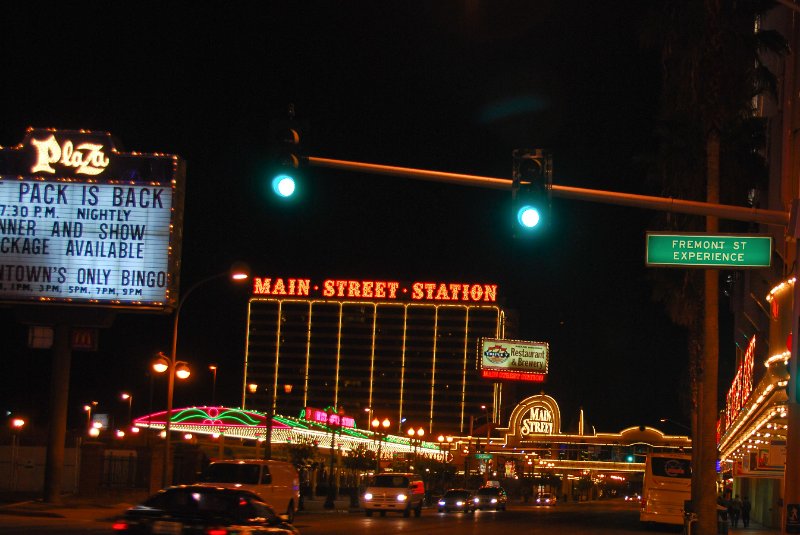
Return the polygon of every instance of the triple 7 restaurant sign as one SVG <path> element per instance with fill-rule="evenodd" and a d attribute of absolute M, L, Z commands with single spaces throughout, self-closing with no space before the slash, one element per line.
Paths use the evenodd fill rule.
<path fill-rule="evenodd" d="M 549 344 L 545 342 L 524 341 L 500 339 L 482 338 L 479 342 L 479 350 L 478 361 L 482 377 L 496 381 L 514 381 L 543 382 L 548 372 L 549 356 Z"/>

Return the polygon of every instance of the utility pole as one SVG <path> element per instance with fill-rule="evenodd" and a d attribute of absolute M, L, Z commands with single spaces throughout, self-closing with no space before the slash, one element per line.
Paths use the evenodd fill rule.
<path fill-rule="evenodd" d="M 712 533 L 711 526 L 716 527 L 716 476 L 715 467 L 717 458 L 716 421 L 718 386 L 718 269 L 705 269 L 705 284 L 704 343 L 697 403 L 693 419 L 696 423 L 697 436 L 693 436 L 693 451 L 700 449 L 692 456 L 696 464 L 691 488 L 701 495 L 693 496 L 702 532 Z M 707 233 L 717 233 L 719 218 L 783 227 L 789 226 L 790 237 L 797 239 L 800 232 L 793 229 L 800 227 L 795 216 L 790 226 L 790 212 L 766 210 L 719 204 L 719 189 L 716 181 L 707 188 L 707 202 L 702 202 L 571 187 L 552 184 L 548 187 L 550 196 L 663 211 L 705 216 Z M 512 179 L 436 171 L 308 156 L 303 161 L 310 166 L 478 187 L 511 191 L 513 183 Z M 790 364 L 792 390 L 789 397 L 788 412 L 787 454 L 784 482 L 784 504 L 800 504 L 800 407 L 797 402 L 796 376 L 800 334 L 794 334 Z M 795 261 L 794 333 L 800 333 L 800 262 Z M 467 478 L 468 458 L 465 458 L 465 481 Z M 709 169 L 709 173 L 715 172 L 718 178 L 718 169 Z M 796 202 L 792 215 L 797 215 Z M 800 256 L 800 242 L 797 251 Z"/>

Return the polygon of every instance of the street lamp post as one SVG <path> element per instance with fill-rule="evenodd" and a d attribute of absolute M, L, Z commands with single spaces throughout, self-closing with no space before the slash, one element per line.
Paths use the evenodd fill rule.
<path fill-rule="evenodd" d="M 268 399 L 265 413 L 266 413 L 265 419 L 266 431 L 264 441 L 265 442 L 263 459 L 267 460 L 271 460 L 271 447 L 273 423 L 273 399 Z M 254 395 L 258 389 L 258 384 L 254 383 L 249 383 L 248 388 L 249 392 Z M 269 389 L 265 387 L 264 390 L 269 392 Z"/>
<path fill-rule="evenodd" d="M 470 414 L 470 420 L 469 433 L 467 447 L 464 451 L 464 484 L 465 488 L 468 487 L 469 474 L 470 470 L 469 461 L 469 457 L 471 453 L 472 445 L 472 438 L 474 423 L 474 416 Z"/>
<path fill-rule="evenodd" d="M 17 440 L 17 435 L 22 429 L 27 422 L 21 418 L 14 418 L 11 422 L 12 435 L 11 454 L 12 480 L 12 491 L 16 491 L 17 485 L 17 478 L 18 450 L 19 448 Z"/>
<path fill-rule="evenodd" d="M 335 507 L 335 499 L 337 494 L 336 481 L 334 474 L 335 462 L 335 434 L 337 429 L 341 431 L 342 418 L 344 411 L 341 406 L 337 412 L 335 408 L 326 411 L 327 415 L 327 424 L 331 431 L 330 456 L 330 467 L 328 481 L 328 486 L 326 500 L 324 504 L 324 509 L 331 509 Z"/>
<path fill-rule="evenodd" d="M 171 456 L 170 452 L 171 444 L 171 417 L 174 389 L 174 379 L 177 372 L 177 352 L 178 330 L 180 313 L 186 300 L 195 289 L 213 280 L 227 276 L 236 281 L 241 281 L 249 278 L 249 272 L 242 264 L 236 264 L 228 271 L 222 272 L 202 279 L 187 289 L 178 302 L 174 315 L 171 351 L 168 359 L 169 372 L 168 377 L 167 408 L 165 427 L 165 445 L 162 470 L 162 488 L 167 486 L 170 474 Z"/>
<path fill-rule="evenodd" d="M 132 402 L 133 396 L 128 393 L 122 393 L 120 398 L 124 401 L 127 401 L 128 407 L 128 427 L 132 426 Z"/>
<path fill-rule="evenodd" d="M 487 405 L 480 405 L 482 410 L 483 408 L 486 419 L 486 444 L 485 448 L 484 453 L 489 454 L 489 447 L 491 428 L 491 424 Z M 486 459 L 486 481 L 489 481 L 490 477 L 491 459 Z"/>
<path fill-rule="evenodd" d="M 92 428 L 92 414 L 93 408 L 97 406 L 98 402 L 96 401 L 92 401 L 88 404 L 84 405 L 83 409 L 87 414 L 87 433 L 89 433 Z"/>
<path fill-rule="evenodd" d="M 384 418 L 382 421 L 378 418 L 374 418 L 371 423 L 371 424 L 378 439 L 378 447 L 376 461 L 376 473 L 380 473 L 381 469 L 381 451 L 382 443 L 387 434 L 388 428 L 390 427 L 391 423 L 388 418 Z M 383 427 L 383 431 L 380 430 L 381 426 Z"/>
<path fill-rule="evenodd" d="M 688 431 L 690 433 L 691 433 L 691 429 L 690 427 L 686 425 L 676 421 L 669 418 L 660 418 L 660 422 L 665 423 L 669 422 Z"/>
<path fill-rule="evenodd" d="M 216 364 L 209 365 L 209 369 L 212 373 L 213 378 L 212 379 L 212 392 L 211 405 L 215 407 L 215 394 L 216 386 L 217 368 Z"/>

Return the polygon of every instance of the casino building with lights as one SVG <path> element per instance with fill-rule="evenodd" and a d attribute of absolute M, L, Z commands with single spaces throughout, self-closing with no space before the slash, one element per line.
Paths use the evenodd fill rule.
<path fill-rule="evenodd" d="M 306 407 L 342 407 L 362 422 L 388 417 L 398 432 L 410 425 L 423 427 L 428 432 L 468 432 L 471 415 L 482 413 L 481 406 L 501 407 L 501 386 L 481 377 L 476 363 L 479 338 L 501 338 L 506 332 L 506 314 L 497 301 L 497 285 L 480 283 L 380 281 L 255 277 L 249 306 L 242 407 L 258 410 L 272 409 L 279 414 L 297 414 Z"/>

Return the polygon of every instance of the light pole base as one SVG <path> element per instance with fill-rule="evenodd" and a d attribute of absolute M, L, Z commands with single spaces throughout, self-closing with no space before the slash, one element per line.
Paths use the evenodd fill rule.
<path fill-rule="evenodd" d="M 331 509 L 335 508 L 335 502 L 336 490 L 332 488 L 329 488 L 323 507 L 326 509 Z"/>

